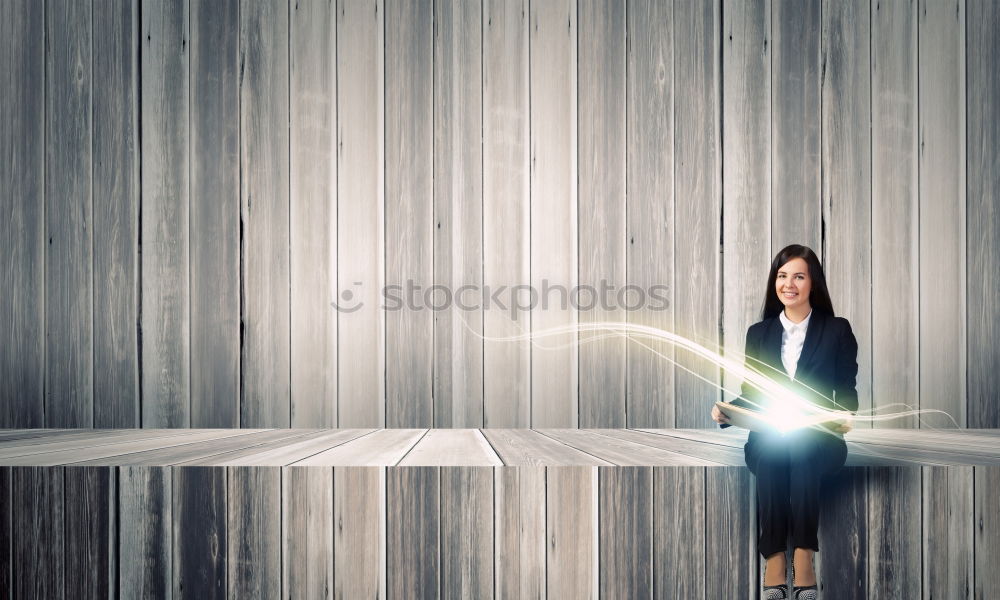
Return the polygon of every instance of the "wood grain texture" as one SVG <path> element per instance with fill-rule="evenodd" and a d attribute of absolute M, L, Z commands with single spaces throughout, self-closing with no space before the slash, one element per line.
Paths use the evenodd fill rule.
<path fill-rule="evenodd" d="M 386 565 L 388 597 L 435 598 L 440 592 L 440 577 L 442 572 L 440 562 L 441 542 L 439 536 L 440 518 L 440 478 L 439 467 L 432 466 L 414 467 L 389 467 L 386 471 L 385 501 L 386 531 Z"/>
<path fill-rule="evenodd" d="M 290 160 L 290 239 L 291 365 L 291 427 L 337 427 L 337 313 L 331 303 L 337 300 L 337 161 L 336 157 L 337 89 L 337 34 L 335 2 L 311 1 L 290 3 Z"/>
<path fill-rule="evenodd" d="M 334 598 L 385 598 L 387 589 L 386 506 L 386 471 L 384 467 L 335 467 L 334 472 L 334 594 Z"/>
<path fill-rule="evenodd" d="M 820 589 L 825 594 L 832 597 L 850 599 L 868 599 L 869 540 L 867 478 L 867 469 L 847 466 L 825 480 L 820 500 L 820 512 L 818 536 L 820 551 L 815 556 L 815 566 Z"/>
<path fill-rule="evenodd" d="M 385 318 L 380 306 L 382 288 L 385 282 L 384 188 L 384 0 L 337 0 L 337 124 L 338 138 L 337 223 L 338 389 L 338 427 L 380 427 L 385 425 Z"/>
<path fill-rule="evenodd" d="M 427 432 L 422 429 L 400 429 L 394 428 L 378 430 L 308 457 L 294 464 L 298 466 L 388 466 L 396 465 Z"/>
<path fill-rule="evenodd" d="M 11 469 L 11 519 L 12 539 L 11 554 L 13 579 L 11 589 L 11 598 L 64 598 L 66 593 L 65 569 L 66 563 L 66 539 L 64 531 L 65 506 L 64 501 L 64 476 L 62 467 L 48 468 L 19 467 Z"/>
<path fill-rule="evenodd" d="M 922 473 L 922 567 L 924 597 L 968 597 L 968 592 L 974 588 L 974 545 L 975 533 L 974 486 L 974 466 L 962 467 L 922 467 Z"/>
<path fill-rule="evenodd" d="M 118 590 L 117 472 L 113 469 L 97 467 L 66 467 L 64 471 L 64 483 L 65 503 L 64 509 L 66 598 L 88 598 L 115 597 Z"/>
<path fill-rule="evenodd" d="M 921 415 L 921 427 L 966 427 L 966 306 L 967 272 L 958 266 L 966 264 L 966 152 L 965 5 L 963 0 L 940 2 L 920 0 L 917 7 L 919 56 L 917 62 L 919 142 L 919 349 L 919 388 L 920 408 L 941 410 L 949 414 L 954 421 L 942 415 Z"/>
<path fill-rule="evenodd" d="M 322 431 L 305 435 L 291 442 L 277 442 L 263 445 L 256 448 L 236 451 L 201 460 L 206 464 L 214 464 L 232 466 L 286 466 L 320 453 L 358 437 L 366 435 L 373 430 L 364 429 L 341 429 L 343 430 Z"/>
<path fill-rule="evenodd" d="M 400 466 L 434 465 L 443 466 L 501 466 L 502 462 L 480 431 L 475 429 L 434 429 L 427 432 L 406 455 L 399 463 Z"/>
<path fill-rule="evenodd" d="M 674 90 L 673 17 L 671 4 L 649 0 L 638 0 L 628 4 L 627 114 L 627 244 L 626 261 L 627 283 L 640 289 L 616 294 L 616 298 L 628 311 L 626 318 L 630 324 L 674 330 L 674 314 L 669 300 L 674 288 L 674 181 L 673 116 Z M 674 406 L 670 399 L 674 390 L 673 346 L 641 336 L 630 336 L 627 350 L 626 397 L 627 427 L 668 427 L 674 425 Z M 653 286 L 658 286 L 667 299 L 666 310 L 652 310 L 642 301 Z M 666 359 L 656 355 L 654 351 L 664 355 Z"/>
<path fill-rule="evenodd" d="M 974 597 L 978 600 L 985 600 L 995 590 L 1000 588 L 1000 572 L 995 568 L 1000 558 L 1000 496 L 996 492 L 1000 487 L 1000 467 L 991 466 L 974 468 L 975 504 L 975 524 L 973 554 L 975 565 Z"/>
<path fill-rule="evenodd" d="M 435 307 L 447 303 L 447 310 L 434 311 L 433 406 L 434 427 L 480 427 L 484 425 L 483 300 L 483 168 L 483 2 L 434 2 L 433 99 L 433 279 L 435 284 L 447 286 L 449 291 L 432 295 Z"/>
<path fill-rule="evenodd" d="M 93 211 L 94 235 L 93 241 L 94 315 L 93 319 L 94 369 L 94 427 L 136 427 L 140 425 L 138 332 L 136 327 L 139 305 L 138 215 L 140 203 L 138 116 L 138 69 L 139 29 L 138 0 L 114 0 L 93 11 L 93 47 L 92 51 L 93 87 L 97 92 L 92 94 Z"/>
<path fill-rule="evenodd" d="M 546 468 L 546 490 L 545 499 L 546 531 L 545 580 L 547 597 L 597 597 L 599 572 L 598 555 L 598 467 L 563 466 Z"/>
<path fill-rule="evenodd" d="M 91 103 L 92 55 L 91 3 L 57 0 L 46 7 L 46 51 L 45 138 L 45 212 L 47 245 L 45 253 L 45 329 L 47 341 L 45 352 L 45 424 L 56 427 L 93 427 L 93 294 L 92 107 Z"/>
<path fill-rule="evenodd" d="M 483 266 L 484 300 L 483 329 L 487 338 L 516 336 L 530 331 L 529 315 L 523 308 L 528 301 L 514 287 L 530 282 L 530 209 L 531 203 L 529 160 L 530 126 L 529 93 L 529 34 L 528 1 L 483 0 L 483 131 Z M 484 427 L 529 427 L 531 422 L 531 346 L 529 340 L 499 341 L 488 339 L 484 341 Z M 499 305 L 492 301 L 492 293 L 503 287 Z"/>
<path fill-rule="evenodd" d="M 625 310 L 601 291 L 609 287 L 621 290 L 626 284 L 626 69 L 626 2 L 607 0 L 579 3 L 578 83 L 579 103 L 578 113 L 579 207 L 579 292 L 575 297 L 578 304 L 580 324 L 626 321 Z M 607 331 L 579 333 L 579 423 L 581 427 L 625 427 L 626 338 L 617 335 L 601 340 L 593 339 Z"/>
<path fill-rule="evenodd" d="M 683 93 L 674 96 L 674 198 L 674 231 L 675 235 L 674 264 L 681 281 L 691 280 L 695 285 L 678 285 L 673 288 L 674 332 L 716 351 L 720 343 L 721 292 L 719 286 L 706 283 L 720 281 L 722 264 L 719 257 L 722 202 L 721 103 L 721 46 L 717 41 L 721 26 L 721 1 L 706 2 L 675 2 L 673 6 L 673 78 L 683 84 Z M 678 427 L 711 427 L 710 407 L 719 397 L 720 374 L 717 365 L 679 351 L 674 357 L 681 369 L 675 369 L 674 424 Z"/>
<path fill-rule="evenodd" d="M 530 68 L 531 193 L 530 214 L 530 283 L 535 306 L 530 311 L 532 333 L 554 328 L 577 325 L 577 311 L 571 303 L 571 290 L 578 284 L 577 141 L 577 0 L 554 0 L 542 3 L 530 3 Z M 578 427 L 578 352 L 575 331 L 537 340 L 531 352 L 531 427 Z"/>
<path fill-rule="evenodd" d="M 239 5 L 237 0 L 192 0 L 191 5 L 190 106 L 190 209 L 189 238 L 190 242 L 191 396 L 191 427 L 238 427 L 240 422 L 240 191 Z"/>
<path fill-rule="evenodd" d="M 387 290 L 397 290 L 386 299 L 386 427 L 431 427 L 434 423 L 433 373 L 435 318 L 439 316 L 425 305 L 426 293 L 410 293 L 410 289 L 425 290 L 434 283 L 434 241 L 433 156 L 433 92 L 434 20 L 433 3 L 425 0 L 400 0 L 386 4 L 385 27 L 385 275 Z"/>
<path fill-rule="evenodd" d="M 0 161 L 0 207 L 5 217 L 0 220 L 0 250 L 5 258 L 0 263 L 0 282 L 7 291 L 0 295 L 0 335 L 6 353 L 0 364 L 0 427 L 43 427 L 45 418 L 46 345 L 45 284 L 46 221 L 45 212 L 45 160 L 46 96 L 45 79 L 36 75 L 45 71 L 45 4 L 24 0 L 0 3 L 0 76 L 6 81 L 19 83 L 0 86 L 0 150 L 8 159 Z"/>
<path fill-rule="evenodd" d="M 582 451 L 534 430 L 526 429 L 483 429 L 483 434 L 505 465 L 512 466 L 528 466 L 611 465 L 612 463 Z"/>
<path fill-rule="evenodd" d="M 857 385 L 860 415 L 870 411 L 872 403 L 871 375 L 872 371 L 872 285 L 871 178 L 871 133 L 870 2 L 863 0 L 834 1 L 826 0 L 822 8 L 824 65 L 822 85 L 823 151 L 823 212 L 824 236 L 821 256 L 829 288 L 833 293 L 836 314 L 849 320 L 859 345 Z M 859 428 L 871 426 L 862 419 L 856 423 Z"/>
<path fill-rule="evenodd" d="M 487 467 L 441 467 L 439 472 L 440 482 L 440 598 L 489 598 L 494 594 L 494 469 Z"/>
<path fill-rule="evenodd" d="M 599 509 L 600 587 L 600 597 L 652 598 L 653 593 L 654 548 L 653 497 L 653 467 L 604 467 L 598 468 L 599 488 L 598 505 Z M 677 541 L 690 551 L 689 543 Z"/>
<path fill-rule="evenodd" d="M 13 525 L 12 521 L 13 507 L 11 467 L 0 468 L 0 595 L 10 598 L 13 574 L 12 567 L 12 553 Z"/>
<path fill-rule="evenodd" d="M 747 468 L 726 467 L 706 469 L 706 499 L 710 499 L 710 511 L 705 514 L 705 540 L 706 556 L 711 557 L 721 565 L 736 565 L 731 569 L 721 572 L 709 573 L 712 565 L 706 564 L 705 598 L 756 598 L 758 566 L 760 562 L 756 544 L 758 534 L 755 517 L 756 505 L 753 476 Z"/>
<path fill-rule="evenodd" d="M 329 467 L 290 467 L 282 469 L 282 598 L 333 598 L 334 576 L 334 530 L 333 469 Z"/>
<path fill-rule="evenodd" d="M 789 244 L 802 244 L 820 252 L 822 246 L 821 141 L 821 53 L 822 37 L 821 16 L 822 0 L 773 0 L 771 16 L 772 47 L 771 94 L 771 174 L 772 178 L 771 245 L 775 252 Z"/>
<path fill-rule="evenodd" d="M 1000 427 L 1000 408 L 995 401 L 996 390 L 1000 388 L 1000 346 L 995 341 L 998 337 L 997 323 L 1000 309 L 995 280 L 980 275 L 1000 271 L 1000 213 L 995 199 L 1000 196 L 1000 171 L 996 167 L 1000 154 L 1000 121 L 997 117 L 1000 100 L 1000 78 L 996 73 L 996 65 L 1000 63 L 1000 37 L 994 34 L 1000 27 L 1000 5 L 988 0 L 968 0 L 966 10 L 967 130 L 966 200 L 967 227 L 966 242 L 968 353 L 967 374 L 968 396 L 968 426 L 977 428 Z"/>
<path fill-rule="evenodd" d="M 288 2 L 280 0 L 269 0 L 240 6 L 240 159 L 242 299 L 241 411 L 240 424 L 245 427 L 289 427 L 290 421 L 289 214 Z"/>
<path fill-rule="evenodd" d="M 921 537 L 921 469 L 912 467 L 880 467 L 868 469 L 868 530 L 869 534 L 868 555 L 869 562 L 868 577 L 868 596 L 876 598 L 921 597 L 922 589 L 921 568 L 921 545 L 915 542 Z"/>
<path fill-rule="evenodd" d="M 876 2 L 872 7 L 872 249 L 871 253 L 872 277 L 877 284 L 871 286 L 873 379 L 872 388 L 874 407 L 888 413 L 920 406 L 919 379 L 907 376 L 918 368 L 920 358 L 919 337 L 919 234 L 917 87 L 917 2 L 908 0 L 903 2 Z M 878 421 L 878 428 L 911 428 L 919 426 L 915 416 Z"/>
<path fill-rule="evenodd" d="M 229 598 L 272 598 L 281 595 L 282 564 L 281 559 L 281 478 L 280 467 L 228 467 L 227 516 L 227 573 Z"/>
<path fill-rule="evenodd" d="M 227 558 L 228 554 L 227 503 L 227 473 L 224 467 L 188 467 L 173 469 L 172 494 L 172 553 L 174 564 L 172 576 L 173 598 L 225 598 L 227 594 Z"/>
<path fill-rule="evenodd" d="M 141 148 L 141 193 L 142 197 L 140 243 L 141 265 L 141 423 L 143 427 L 190 427 L 189 188 L 189 9 L 188 0 L 144 1 L 141 7 Z"/>
<path fill-rule="evenodd" d="M 772 248 L 771 197 L 771 141 L 770 117 L 772 109 L 770 92 L 771 70 L 771 0 L 740 1 L 723 0 L 723 134 L 723 279 L 724 284 L 722 333 L 726 355 L 742 356 L 746 329 L 761 318 L 761 295 L 772 257 L 780 248 Z M 723 379 L 725 390 L 738 390 L 740 385 L 737 377 L 725 371 Z"/>
<path fill-rule="evenodd" d="M 494 467 L 495 486 L 494 493 L 494 551 L 495 597 L 544 598 L 546 586 L 546 551 L 547 539 L 545 503 L 546 491 L 545 466 L 519 466 L 514 468 Z"/>
<path fill-rule="evenodd" d="M 172 598 L 172 584 L 172 472 L 168 468 L 123 466 L 118 469 L 119 487 L 119 522 L 123 525 L 120 529 L 119 556 L 124 557 L 120 562 L 119 579 L 119 588 L 121 597 L 138 598 Z"/>
<path fill-rule="evenodd" d="M 706 487 L 706 469 L 699 467 L 678 468 L 654 467 L 652 471 L 652 534 L 653 590 L 656 598 L 700 597 L 705 579 L 712 576 L 706 568 Z"/>

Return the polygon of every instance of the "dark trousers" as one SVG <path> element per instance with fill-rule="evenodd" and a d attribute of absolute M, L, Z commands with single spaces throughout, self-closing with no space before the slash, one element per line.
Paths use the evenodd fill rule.
<path fill-rule="evenodd" d="M 788 548 L 808 548 L 818 552 L 819 499 L 824 478 L 837 472 L 845 463 L 848 448 L 842 438 L 810 429 L 805 429 L 783 435 L 755 432 L 751 432 L 744 447 L 746 464 L 755 475 L 757 496 L 758 550 L 764 558 Z"/>

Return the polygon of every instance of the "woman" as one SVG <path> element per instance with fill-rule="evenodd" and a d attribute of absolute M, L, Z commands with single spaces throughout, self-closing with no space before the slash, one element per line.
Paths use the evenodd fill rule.
<path fill-rule="evenodd" d="M 843 467 L 848 450 L 841 434 L 851 430 L 850 416 L 857 412 L 857 342 L 847 319 L 835 317 L 822 266 L 813 250 L 802 245 L 790 245 L 780 251 L 771 263 L 761 321 L 751 326 L 746 334 L 745 363 L 825 409 L 845 412 L 845 418 L 817 428 L 805 428 L 786 434 L 751 431 L 744 449 L 746 464 L 755 475 L 758 506 L 758 550 L 765 559 L 764 600 L 787 598 L 785 549 L 793 547 L 793 599 L 808 600 L 817 598 L 816 579 L 812 563 L 813 553 L 819 550 L 817 537 L 820 487 L 822 479 Z M 744 381 L 740 395 L 732 404 L 753 407 L 767 406 L 768 399 Z M 725 429 L 730 419 L 715 406 L 711 417 Z"/>

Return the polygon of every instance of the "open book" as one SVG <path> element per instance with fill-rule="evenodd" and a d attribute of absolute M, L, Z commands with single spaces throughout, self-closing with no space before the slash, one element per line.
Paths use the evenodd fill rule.
<path fill-rule="evenodd" d="M 843 437 L 842 433 L 833 430 L 843 418 L 833 418 L 827 413 L 819 413 L 812 415 L 799 415 L 789 419 L 775 419 L 774 416 L 763 412 L 717 400 L 716 405 L 722 413 L 729 417 L 730 424 L 744 429 L 761 432 L 788 432 L 816 425 L 822 425 L 828 433 Z"/>

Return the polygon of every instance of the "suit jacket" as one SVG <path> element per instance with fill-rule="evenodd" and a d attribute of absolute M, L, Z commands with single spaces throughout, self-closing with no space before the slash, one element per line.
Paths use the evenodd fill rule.
<path fill-rule="evenodd" d="M 783 328 L 778 315 L 756 323 L 747 330 L 745 344 L 746 366 L 758 371 L 825 409 L 857 411 L 858 401 L 856 386 L 858 344 L 847 319 L 826 314 L 813 309 L 793 381 L 788 375 L 781 360 L 781 348 Z M 744 381 L 741 388 L 741 395 L 731 403 L 750 408 L 767 404 L 767 399 L 762 397 L 760 392 Z M 730 424 L 720 424 L 720 428 L 727 428 Z"/>

